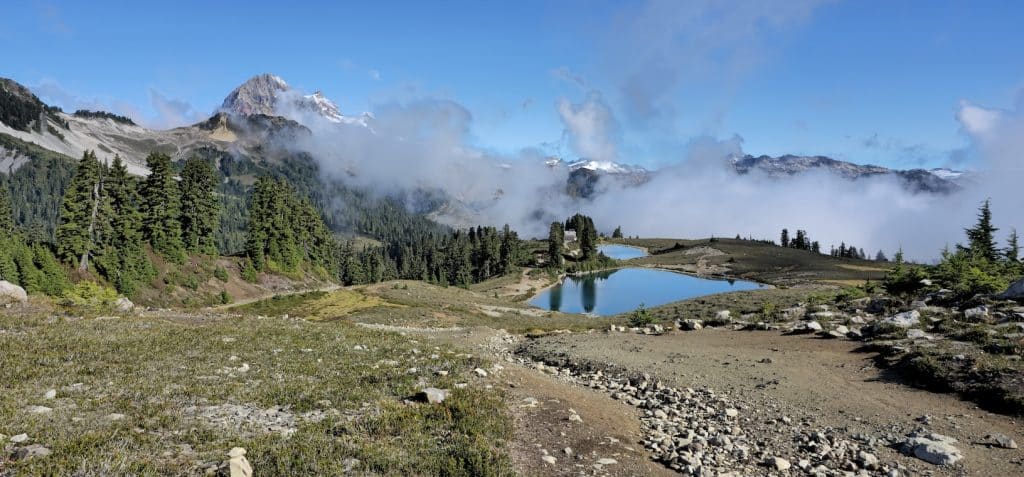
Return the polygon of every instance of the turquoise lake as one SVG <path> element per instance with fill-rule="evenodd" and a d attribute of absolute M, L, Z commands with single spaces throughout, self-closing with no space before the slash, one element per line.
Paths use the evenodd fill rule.
<path fill-rule="evenodd" d="M 542 292 L 530 300 L 529 304 L 540 308 L 568 313 L 586 313 L 603 316 L 613 315 L 634 310 L 641 304 L 652 307 L 686 299 L 720 293 L 761 288 L 760 284 L 751 281 L 705 279 L 670 271 L 645 268 L 625 268 L 567 277 L 559 284 Z"/>
<path fill-rule="evenodd" d="M 610 258 L 621 260 L 625 260 L 642 257 L 647 255 L 644 249 L 636 247 L 621 245 L 600 245 L 598 248 L 599 251 Z"/>

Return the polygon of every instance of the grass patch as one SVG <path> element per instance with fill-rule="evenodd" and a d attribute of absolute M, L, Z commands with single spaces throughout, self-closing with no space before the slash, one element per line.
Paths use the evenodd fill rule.
<path fill-rule="evenodd" d="M 331 292 L 317 291 L 287 295 L 280 295 L 264 300 L 231 308 L 233 311 L 268 316 L 280 316 L 286 314 L 312 320 L 322 320 L 333 319 L 347 316 L 357 311 L 382 306 L 398 306 L 389 303 L 378 297 L 351 290 L 339 290 Z"/>
<path fill-rule="evenodd" d="M 3 473 L 22 476 L 77 475 L 195 475 L 224 462 L 230 447 L 245 447 L 258 475 L 339 475 L 346 458 L 360 459 L 354 472 L 393 475 L 508 475 L 511 470 L 505 442 L 511 431 L 500 393 L 473 385 L 457 391 L 455 383 L 473 381 L 468 372 L 484 363 L 445 347 L 426 349 L 415 341 L 395 334 L 363 329 L 342 321 L 316 322 L 244 316 L 164 319 L 146 317 L 102 320 L 50 320 L 49 314 L 4 316 L 0 341 L 4 362 L 0 369 L 4 398 L 0 403 L 0 433 L 10 436 L 22 433 L 53 451 L 50 456 L 0 464 Z M 209 419 L 191 407 L 238 405 L 260 410 L 275 408 L 295 418 L 289 438 L 242 418 Z M 424 384 L 456 390 L 443 405 L 403 404 L 402 399 L 415 393 Z M 27 411 L 27 406 L 48 406 L 53 411 L 38 415 Z M 43 398 L 49 388 L 58 391 L 55 399 Z M 111 413 L 124 414 L 123 420 L 110 420 Z"/>

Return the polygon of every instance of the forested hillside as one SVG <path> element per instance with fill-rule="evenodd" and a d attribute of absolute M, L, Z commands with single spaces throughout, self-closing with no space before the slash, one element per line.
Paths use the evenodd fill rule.
<path fill-rule="evenodd" d="M 2 134 L 3 147 L 21 157 L 19 166 L 8 174 L 0 174 L 4 226 L 0 256 L 0 278 L 20 284 L 32 292 L 61 295 L 77 280 L 102 281 L 125 296 L 135 296 L 141 288 L 176 286 L 197 289 L 206 279 L 204 273 L 222 276 L 222 267 L 209 265 L 217 255 L 240 257 L 243 279 L 258 282 L 261 271 L 296 278 L 310 276 L 350 285 L 400 278 L 463 286 L 504 274 L 531 262 L 517 234 L 508 228 L 480 227 L 453 231 L 407 209 L 402 197 L 384 197 L 337 182 L 324 183 L 311 157 L 300 154 L 279 163 L 260 162 L 211 149 L 201 151 L 188 160 L 175 163 L 164 153 L 151 153 L 145 162 L 150 174 L 144 178 L 131 176 L 120 157 L 105 158 L 89 150 L 77 161 Z M 359 236 L 374 238 L 379 245 L 360 245 Z"/>

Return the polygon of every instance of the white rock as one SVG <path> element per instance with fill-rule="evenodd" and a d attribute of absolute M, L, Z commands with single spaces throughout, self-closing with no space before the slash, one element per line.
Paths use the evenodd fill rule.
<path fill-rule="evenodd" d="M 53 410 L 52 408 L 44 406 L 37 406 L 29 406 L 26 408 L 26 412 L 34 414 L 44 414 L 52 412 Z"/>
<path fill-rule="evenodd" d="M 24 288 L 4 280 L 0 280 L 0 305 L 15 303 L 25 303 L 28 299 L 27 294 Z"/>
<path fill-rule="evenodd" d="M 57 394 L 55 389 L 49 389 L 44 395 L 44 399 L 51 400 L 56 398 L 56 394 Z"/>
<path fill-rule="evenodd" d="M 716 321 L 728 321 L 730 320 L 730 316 L 731 314 L 729 310 L 721 310 L 717 312 L 716 313 L 715 317 Z"/>
<path fill-rule="evenodd" d="M 738 416 L 739 412 L 737 409 L 731 408 L 729 408 L 725 410 L 725 415 L 730 418 L 734 418 Z"/>
<path fill-rule="evenodd" d="M 933 433 L 926 436 L 909 437 L 904 443 L 903 448 L 905 452 L 927 462 L 936 465 L 951 465 L 957 462 L 963 458 L 962 452 L 953 445 L 957 440 L 942 435 Z"/>
<path fill-rule="evenodd" d="M 789 461 L 783 458 L 779 457 L 774 457 L 766 460 L 766 465 L 769 467 L 779 471 L 785 471 L 791 468 L 791 465 Z"/>
<path fill-rule="evenodd" d="M 14 443 L 20 443 L 24 442 L 28 440 L 28 438 L 27 434 L 23 433 L 22 434 L 18 434 L 11 437 L 9 440 Z"/>
<path fill-rule="evenodd" d="M 439 404 L 443 402 L 447 399 L 449 393 L 448 390 L 431 387 L 421 389 L 420 396 L 431 404 Z"/>
<path fill-rule="evenodd" d="M 126 297 L 119 297 L 114 303 L 114 308 L 118 311 L 126 313 L 132 311 L 135 307 L 134 303 Z"/>
<path fill-rule="evenodd" d="M 920 325 L 920 311 L 914 310 L 905 312 L 880 320 L 884 323 L 888 323 L 900 328 L 909 328 Z"/>
<path fill-rule="evenodd" d="M 602 458 L 596 461 L 596 463 L 603 466 L 606 465 L 611 465 L 618 464 L 617 460 L 612 458 Z"/>
<path fill-rule="evenodd" d="M 228 454 L 229 458 L 228 464 L 229 466 L 230 477 L 252 477 L 253 471 L 251 466 L 245 456 L 246 450 L 243 448 L 236 447 L 231 449 Z"/>
<path fill-rule="evenodd" d="M 480 377 L 487 377 L 488 375 L 487 371 L 481 368 L 477 368 L 473 370 L 475 374 L 476 374 Z"/>
<path fill-rule="evenodd" d="M 548 464 L 552 465 L 556 464 L 557 460 L 554 456 L 549 455 L 545 455 L 542 457 L 542 461 Z"/>

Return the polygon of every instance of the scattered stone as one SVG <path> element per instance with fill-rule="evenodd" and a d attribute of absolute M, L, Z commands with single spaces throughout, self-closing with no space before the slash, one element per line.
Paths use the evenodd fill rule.
<path fill-rule="evenodd" d="M 16 303 L 23 303 L 27 302 L 28 298 L 27 294 L 24 288 L 4 280 L 0 280 L 0 305 L 4 305 Z"/>
<path fill-rule="evenodd" d="M 432 404 L 439 404 L 444 402 L 447 398 L 449 394 L 449 391 L 445 389 L 441 389 L 433 387 L 428 387 L 421 390 L 419 394 L 420 400 Z"/>
<path fill-rule="evenodd" d="M 918 328 L 912 328 L 907 330 L 907 337 L 910 339 L 923 339 L 929 336 L 922 330 Z"/>
<path fill-rule="evenodd" d="M 976 322 L 987 321 L 989 314 L 988 308 L 985 305 L 980 306 L 964 310 L 963 312 L 965 320 L 971 322 Z"/>
<path fill-rule="evenodd" d="M 733 408 L 729 408 L 725 410 L 725 415 L 729 418 L 734 418 L 738 416 L 740 412 L 736 409 Z"/>
<path fill-rule="evenodd" d="M 573 450 L 571 449 L 573 448 L 567 447 L 563 449 L 563 453 L 566 455 L 571 457 L 573 454 Z"/>
<path fill-rule="evenodd" d="M 882 322 L 890 324 L 900 328 L 909 328 L 920 325 L 920 311 L 915 310 L 905 312 L 896 314 L 896 315 L 883 319 Z"/>
<path fill-rule="evenodd" d="M 598 459 L 596 463 L 603 466 L 608 465 L 613 465 L 618 464 L 618 460 L 611 458 L 600 458 L 602 459 Z"/>
<path fill-rule="evenodd" d="M 17 448 L 12 455 L 13 460 L 24 460 L 36 457 L 44 457 L 51 454 L 53 452 L 48 448 L 39 444 L 32 444 L 24 447 Z"/>
<path fill-rule="evenodd" d="M 29 406 L 25 409 L 27 413 L 36 414 L 44 414 L 49 413 L 53 411 L 51 407 L 32 405 L 34 406 Z"/>
<path fill-rule="evenodd" d="M 44 399 L 49 400 L 55 399 L 57 393 L 55 389 L 49 389 L 44 395 Z"/>
<path fill-rule="evenodd" d="M 474 368 L 474 373 L 480 377 L 487 377 L 488 375 L 487 371 L 481 368 L 476 368 L 475 370 Z"/>
<path fill-rule="evenodd" d="M 774 362 L 772 358 L 768 357 L 765 357 L 758 361 L 759 363 L 766 364 L 771 364 Z"/>
<path fill-rule="evenodd" d="M 703 329 L 703 321 L 695 319 L 687 319 L 677 323 L 677 328 L 688 331 L 695 331 Z"/>
<path fill-rule="evenodd" d="M 343 471 L 346 473 L 350 473 L 358 467 L 360 466 L 361 462 L 358 458 L 347 458 L 342 461 L 343 467 Z"/>
<path fill-rule="evenodd" d="M 251 466 L 245 456 L 246 452 L 245 448 L 235 447 L 230 450 L 228 454 L 229 458 L 228 465 L 229 467 L 230 477 L 252 477 L 253 471 Z"/>
<path fill-rule="evenodd" d="M 719 322 L 726 322 L 730 321 L 731 314 L 729 310 L 721 310 L 716 312 L 715 320 Z"/>
<path fill-rule="evenodd" d="M 530 397 L 528 397 L 523 399 L 523 403 L 525 403 L 520 406 L 523 407 L 527 407 L 534 408 L 538 406 L 539 402 L 536 398 Z"/>
<path fill-rule="evenodd" d="M 1003 434 L 997 433 L 986 435 L 986 439 L 990 441 L 993 446 L 1002 448 L 1007 449 L 1017 449 L 1018 447 L 1017 443 L 1011 438 Z"/>
<path fill-rule="evenodd" d="M 542 457 L 542 461 L 550 465 L 555 465 L 557 461 L 557 460 L 554 456 L 550 455 L 545 455 L 543 456 Z"/>
<path fill-rule="evenodd" d="M 952 444 L 958 442 L 954 439 L 943 435 L 934 433 L 926 434 L 912 433 L 909 437 L 902 445 L 903 452 L 935 465 L 951 465 L 957 462 L 963 458 L 961 451 Z"/>
<path fill-rule="evenodd" d="M 20 434 L 18 434 L 11 437 L 9 440 L 14 443 L 20 443 L 24 442 L 28 440 L 28 435 L 24 433 Z"/>
<path fill-rule="evenodd" d="M 823 329 L 822 327 L 818 322 L 814 321 L 810 321 L 805 324 L 806 329 L 812 331 L 817 332 L 815 331 L 820 331 Z"/>
<path fill-rule="evenodd" d="M 665 331 L 663 326 L 659 324 L 649 324 L 642 328 L 641 333 L 647 335 L 662 335 Z"/>
<path fill-rule="evenodd" d="M 117 413 L 112 413 L 105 416 L 105 420 L 112 421 L 119 421 L 124 419 L 127 417 L 123 414 Z"/>
<path fill-rule="evenodd" d="M 767 466 L 778 471 L 785 471 L 791 468 L 791 463 L 787 460 L 783 458 L 779 457 L 774 457 L 767 460 L 766 463 Z"/>

